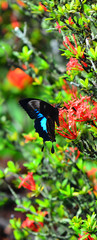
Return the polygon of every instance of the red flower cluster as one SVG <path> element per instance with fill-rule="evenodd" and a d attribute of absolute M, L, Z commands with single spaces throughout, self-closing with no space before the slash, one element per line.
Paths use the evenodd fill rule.
<path fill-rule="evenodd" d="M 74 147 L 69 147 L 69 149 L 68 149 L 64 152 L 69 152 L 69 153 L 71 157 L 74 152 L 76 155 L 75 160 L 77 160 L 79 158 L 80 154 L 80 152 L 77 147 L 73 148 Z"/>
<path fill-rule="evenodd" d="M 76 98 L 68 102 L 68 104 L 64 103 L 64 107 L 60 109 L 59 110 L 59 119 L 60 125 L 57 129 L 58 133 L 64 137 L 68 138 L 69 139 L 76 139 L 79 131 L 81 130 L 79 130 L 77 131 L 76 123 L 79 122 L 91 121 L 91 120 L 95 123 L 96 118 L 97 120 L 97 109 L 94 107 L 91 111 L 90 104 L 90 97 L 85 96 L 85 97 L 80 96 L 80 99 Z"/>
<path fill-rule="evenodd" d="M 70 71 L 73 70 L 78 70 L 76 71 L 80 70 L 78 71 L 84 71 L 83 66 L 82 68 L 81 64 L 79 64 L 77 59 L 72 57 L 71 57 L 68 63 L 67 62 L 66 72 L 67 70 L 69 75 L 70 73 Z"/>
<path fill-rule="evenodd" d="M 56 20 L 56 24 L 58 24 L 54 27 L 59 30 L 59 33 L 61 33 L 61 27 L 62 29 L 65 25 L 63 26 L 59 25 L 59 24 Z M 74 23 L 71 19 L 71 17 L 69 17 L 68 20 L 69 25 L 75 24 Z"/>
<path fill-rule="evenodd" d="M 85 240 L 94 240 L 94 238 L 92 238 L 90 234 L 86 233 L 82 236 L 80 234 L 78 240 L 84 239 Z M 86 235 L 86 239 L 85 237 Z"/>
<path fill-rule="evenodd" d="M 20 27 L 20 23 L 18 21 L 16 16 L 12 13 L 10 17 L 11 24 L 12 28 Z"/>
<path fill-rule="evenodd" d="M 77 56 L 75 55 L 79 55 L 78 50 L 77 42 L 76 41 L 74 33 L 72 36 L 73 36 L 74 44 L 75 42 L 75 47 L 73 46 L 69 40 L 69 39 L 66 35 L 64 42 L 63 40 L 63 44 L 67 50 L 68 49 L 73 55 Z M 86 58 L 84 57 L 84 53 L 82 50 L 80 53 L 80 58 Z M 83 61 L 81 59 L 81 63 L 86 67 L 87 67 L 87 64 Z"/>
<path fill-rule="evenodd" d="M 19 0 L 16 0 L 19 5 L 23 7 L 27 6 L 26 5 L 23 1 Z"/>
<path fill-rule="evenodd" d="M 32 83 L 33 82 L 33 78 L 31 77 L 27 74 L 21 69 L 19 68 L 17 68 L 13 70 L 9 70 L 8 75 L 7 73 L 7 77 L 9 81 L 11 84 L 19 89 L 24 89 L 27 85 Z M 26 68 L 26 66 L 23 66 L 23 68 Z"/>
<path fill-rule="evenodd" d="M 22 186 L 27 189 L 31 191 L 37 190 L 36 189 L 36 187 L 35 182 L 33 178 L 33 173 L 28 172 L 27 176 L 23 179 L 24 178 L 20 177 L 18 178 L 22 181 L 21 182 L 18 187 L 19 188 L 23 187 Z"/>
<path fill-rule="evenodd" d="M 94 190 L 93 191 L 96 197 L 97 195 L 97 175 L 96 177 L 97 172 L 97 168 L 92 168 L 91 170 L 87 171 L 86 172 L 88 177 L 92 180 L 93 184 L 93 188 Z M 89 191 L 89 194 L 91 194 L 91 191 Z"/>
<path fill-rule="evenodd" d="M 8 2 L 4 0 L 2 0 L 0 4 L 2 10 L 4 10 L 4 11 L 8 9 Z"/>
<path fill-rule="evenodd" d="M 76 48 L 73 46 L 69 40 L 69 39 L 66 35 L 64 42 L 63 40 L 63 45 L 72 53 L 75 55 L 77 55 L 78 51 L 77 53 L 77 44 L 74 34 L 72 35 L 75 43 Z M 83 56 L 83 51 L 82 54 Z M 66 44 L 67 44 L 67 45 L 66 46 Z"/>
<path fill-rule="evenodd" d="M 58 24 L 54 27 L 59 30 L 59 33 L 61 33 L 61 28 L 65 27 L 60 25 L 59 24 L 56 20 L 56 24 Z"/>
<path fill-rule="evenodd" d="M 39 10 L 42 10 L 47 11 L 47 9 L 40 1 L 39 3 Z"/>
<path fill-rule="evenodd" d="M 21 227 L 24 228 L 26 227 L 30 229 L 35 232 L 39 232 L 41 226 L 42 228 L 44 224 L 42 223 L 44 222 L 35 223 L 35 221 L 30 219 L 27 217 L 25 221 L 24 220 Z M 43 216 L 43 217 L 47 215 L 49 213 L 46 211 L 44 212 L 39 212 L 39 214 Z"/>
<path fill-rule="evenodd" d="M 12 13 L 10 17 L 11 23 L 12 28 L 20 27 L 20 23 L 18 21 L 16 16 Z"/>
<path fill-rule="evenodd" d="M 73 25 L 74 23 L 71 19 L 71 17 L 69 17 L 68 20 L 70 25 Z"/>
<path fill-rule="evenodd" d="M 91 170 L 87 171 L 88 178 L 89 177 L 96 175 L 94 174 L 97 173 L 97 168 L 92 168 Z"/>

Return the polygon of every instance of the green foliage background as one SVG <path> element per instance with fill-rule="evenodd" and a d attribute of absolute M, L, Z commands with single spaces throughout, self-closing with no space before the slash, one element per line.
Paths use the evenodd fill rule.
<path fill-rule="evenodd" d="M 78 239 L 79 234 L 83 235 L 84 232 L 88 232 L 94 240 L 95 239 L 97 230 L 96 225 L 96 212 L 97 208 L 96 195 L 93 190 L 93 175 L 89 179 L 86 172 L 93 168 L 97 168 L 97 126 L 91 129 L 84 123 L 79 124 L 80 136 L 76 139 L 72 141 L 59 135 L 56 130 L 56 143 L 54 143 L 55 153 L 51 154 L 50 150 L 52 145 L 51 142 L 47 142 L 43 153 L 41 150 L 43 141 L 35 131 L 33 121 L 27 117 L 26 113 L 22 111 L 18 103 L 21 98 L 31 97 L 41 99 L 52 104 L 56 104 L 61 103 L 61 107 L 64 106 L 64 102 L 68 103 L 72 96 L 63 89 L 65 78 L 68 83 L 68 88 L 72 88 L 72 86 L 77 86 L 77 96 L 91 96 L 93 101 L 97 102 L 97 72 L 96 67 L 97 57 L 96 30 L 97 24 L 96 19 L 97 5 L 94 1 L 86 0 L 82 1 L 76 0 L 68 1 L 64 0 L 40 1 L 47 8 L 47 12 L 43 9 L 38 1 L 30 1 L 22 0 L 26 4 L 22 7 L 18 2 L 9 0 L 7 10 L 2 8 L 3 0 L 0 4 L 1 21 L 0 24 L 1 28 L 0 41 L 0 137 L 0 152 L 1 168 L 0 173 L 1 183 L 0 204 L 2 209 L 11 202 L 14 212 L 14 218 L 10 220 L 15 240 L 30 239 L 46 239 L 66 239 L 74 240 Z M 72 33 L 76 38 L 78 49 L 78 54 L 76 57 L 81 64 L 81 54 L 84 50 L 85 59 L 83 61 L 87 63 L 87 67 L 82 72 L 78 70 L 74 71 L 69 75 L 66 69 L 66 65 L 70 58 L 75 56 L 62 45 L 67 35 L 74 46 Z M 21 89 L 9 83 L 8 76 L 9 69 L 22 68 L 27 74 L 33 78 L 33 83 Z M 30 194 L 26 191 L 18 190 L 18 186 L 20 182 L 19 177 L 21 174 L 26 175 L 28 171 L 33 172 L 35 181 L 37 187 L 35 192 Z M 21 213 L 23 213 L 24 219 L 28 216 L 36 222 L 43 221 L 45 226 L 37 233 L 30 230 L 21 228 Z M 48 211 L 48 215 L 43 219 L 37 215 L 37 211 Z M 24 135 L 29 134 L 34 138 L 31 142 L 25 143 Z M 12 13 L 19 23 L 14 29 L 12 25 Z M 76 161 L 77 153 L 70 150 L 70 147 L 79 149 L 80 155 Z M 63 27 L 60 34 L 56 26 L 56 21 Z M 69 16 L 75 24 L 69 25 Z M 36 71 L 28 64 L 33 63 L 37 71 Z M 25 71 L 22 64 L 25 64 L 27 69 Z"/>

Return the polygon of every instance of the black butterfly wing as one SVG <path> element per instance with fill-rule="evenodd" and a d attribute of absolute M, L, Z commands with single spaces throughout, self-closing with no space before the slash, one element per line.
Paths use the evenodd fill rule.
<path fill-rule="evenodd" d="M 36 132 L 38 132 L 40 137 L 42 137 L 44 142 L 47 141 L 51 141 L 51 139 L 48 133 L 47 128 L 47 119 L 44 117 L 40 118 L 36 118 L 34 124 L 34 125 Z"/>
<path fill-rule="evenodd" d="M 53 106 L 43 101 L 41 101 L 40 104 L 40 111 L 44 116 L 48 118 L 49 117 L 50 117 L 54 120 L 52 121 L 56 121 L 56 122 L 59 127 L 59 112 L 57 107 L 53 107 Z"/>
<path fill-rule="evenodd" d="M 57 121 L 56 122 L 59 127 L 59 113 L 58 108 L 56 108 L 49 104 L 44 101 L 37 99 L 29 98 L 25 98 L 27 99 L 23 99 L 19 101 L 20 104 L 28 114 L 30 117 L 30 118 L 34 119 L 35 117 L 34 110 L 37 109 L 42 115 L 43 113 L 43 116 L 47 118 L 48 117 L 50 116 L 53 120 L 53 121 Z"/>
<path fill-rule="evenodd" d="M 26 98 L 19 101 L 20 104 L 27 113 L 31 119 L 35 119 L 34 125 L 36 132 L 38 132 L 40 137 L 42 137 L 44 142 L 46 141 L 50 141 L 54 142 L 55 140 L 55 120 L 57 124 L 59 127 L 59 112 L 57 107 L 53 107 L 53 106 L 49 104 L 44 101 L 37 99 L 30 98 Z M 51 152 L 54 153 L 54 147 L 52 146 Z"/>
<path fill-rule="evenodd" d="M 23 99 L 19 101 L 19 103 L 27 113 L 31 119 L 35 119 L 35 114 L 34 110 L 37 109 L 39 112 L 39 105 L 40 107 L 39 99 L 36 103 L 36 105 L 34 104 L 32 104 L 32 100 L 33 102 L 32 98 L 25 98 L 27 99 Z"/>
<path fill-rule="evenodd" d="M 48 117 L 47 120 L 47 131 L 50 138 L 53 143 L 55 140 L 55 121 L 50 117 Z"/>

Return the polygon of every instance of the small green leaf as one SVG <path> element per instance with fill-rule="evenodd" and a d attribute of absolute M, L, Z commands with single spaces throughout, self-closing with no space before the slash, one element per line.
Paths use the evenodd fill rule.
<path fill-rule="evenodd" d="M 8 163 L 7 164 L 10 171 L 16 173 L 14 172 L 18 172 L 17 171 L 16 167 L 12 161 L 8 161 Z"/>
<path fill-rule="evenodd" d="M 88 54 L 91 58 L 95 58 L 95 53 L 93 49 L 91 47 L 89 51 L 88 50 Z"/>
<path fill-rule="evenodd" d="M 40 200 L 41 199 L 36 199 L 36 201 L 39 205 L 39 206 L 47 208 L 49 207 L 49 200 L 48 199 L 44 199 L 44 201 Z"/>
<path fill-rule="evenodd" d="M 4 174 L 2 170 L 0 170 L 0 178 L 4 178 Z"/>
<path fill-rule="evenodd" d="M 36 60 L 36 65 L 38 69 L 42 70 L 43 69 L 44 70 L 49 68 L 49 64 L 43 59 L 39 57 L 37 57 Z"/>
<path fill-rule="evenodd" d="M 1 53 L 0 57 L 5 56 L 10 56 L 12 52 L 12 50 L 9 44 L 5 42 L 1 41 L 0 42 L 0 55 Z"/>
<path fill-rule="evenodd" d="M 35 207 L 31 205 L 29 209 L 30 209 L 31 212 L 36 212 L 35 208 L 33 208 Z"/>
<path fill-rule="evenodd" d="M 92 126 L 89 130 L 93 132 L 96 137 L 97 133 L 97 128 L 93 126 L 93 128 Z"/>
<path fill-rule="evenodd" d="M 66 185 L 68 181 L 67 179 L 64 179 L 62 183 L 62 187 L 63 189 Z"/>
<path fill-rule="evenodd" d="M 83 86 L 86 88 L 88 88 L 88 78 L 87 78 L 84 80 L 80 79 L 80 82 L 82 85 Z"/>

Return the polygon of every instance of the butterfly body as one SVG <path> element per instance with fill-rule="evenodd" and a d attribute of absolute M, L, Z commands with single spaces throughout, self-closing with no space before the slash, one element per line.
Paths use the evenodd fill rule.
<path fill-rule="evenodd" d="M 35 119 L 34 126 L 36 130 L 36 132 L 38 132 L 40 137 L 42 137 L 44 142 L 46 141 L 50 141 L 54 142 L 55 140 L 55 121 L 59 127 L 59 120 L 58 116 L 59 116 L 58 108 L 54 107 L 48 103 L 47 103 L 44 101 L 37 99 L 30 98 L 26 98 L 19 101 L 20 104 L 24 109 L 30 117 L 31 119 Z"/>

